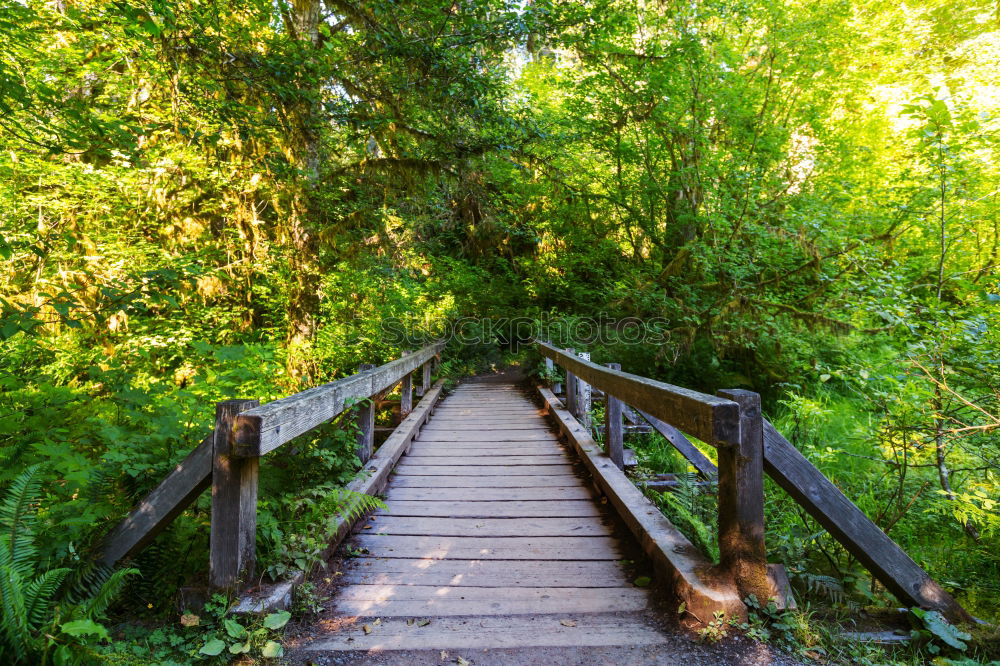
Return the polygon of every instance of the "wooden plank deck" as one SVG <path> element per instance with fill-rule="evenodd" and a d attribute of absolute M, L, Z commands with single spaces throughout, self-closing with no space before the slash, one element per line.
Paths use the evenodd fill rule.
<path fill-rule="evenodd" d="M 541 412 L 514 384 L 464 384 L 441 403 L 389 480 L 386 496 L 387 507 L 361 523 L 348 544 L 359 556 L 346 559 L 342 567 L 343 584 L 333 601 L 334 612 L 343 619 L 303 647 L 307 650 L 338 652 L 349 651 L 479 649 L 525 647 L 658 645 L 667 641 L 667 635 L 649 620 L 649 590 L 634 586 L 622 560 L 633 555 L 616 535 L 613 519 L 593 495 L 574 457 L 563 447 Z"/>

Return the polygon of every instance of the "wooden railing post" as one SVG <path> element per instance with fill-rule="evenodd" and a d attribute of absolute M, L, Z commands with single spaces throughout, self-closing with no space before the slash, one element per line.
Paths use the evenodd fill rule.
<path fill-rule="evenodd" d="M 611 394 L 605 392 L 605 435 L 607 447 L 607 452 L 613 462 L 620 470 L 624 470 L 623 421 L 623 403 Z M 620 363 L 609 363 L 605 366 L 615 370 L 621 370 Z"/>
<path fill-rule="evenodd" d="M 576 389 L 576 416 L 581 423 L 589 429 L 591 425 L 590 412 L 592 405 L 592 386 L 578 377 L 576 379 L 578 385 Z M 580 352 L 577 356 L 586 361 L 590 361 L 590 352 Z"/>
<path fill-rule="evenodd" d="M 400 421 L 406 418 L 413 409 L 413 374 L 412 372 L 405 375 L 402 379 L 400 386 L 401 399 L 400 406 Z M 412 353 L 408 350 L 401 352 L 404 356 Z"/>
<path fill-rule="evenodd" d="M 372 398 L 362 400 L 357 409 L 357 420 L 358 428 L 356 453 L 363 467 L 371 457 L 373 452 L 374 435 L 375 403 Z M 369 371 L 375 368 L 375 364 L 361 364 L 358 369 L 359 373 Z"/>
<path fill-rule="evenodd" d="M 719 390 L 718 396 L 736 402 L 739 406 L 739 444 L 720 443 L 718 449 L 718 497 L 720 564 L 723 570 L 731 574 L 743 598 L 753 594 L 763 603 L 773 594 L 768 579 L 765 540 L 763 479 L 763 423 L 759 394 L 744 390 Z"/>
<path fill-rule="evenodd" d="M 417 389 L 417 396 L 422 398 L 431 387 L 431 362 L 429 361 L 422 366 L 422 383 Z"/>
<path fill-rule="evenodd" d="M 235 588 L 253 576 L 256 562 L 255 543 L 259 458 L 233 456 L 234 424 L 237 415 L 260 405 L 257 400 L 229 400 L 217 404 L 213 446 L 210 551 L 210 585 L 215 588 Z"/>
<path fill-rule="evenodd" d="M 565 405 L 566 409 L 572 414 L 576 414 L 577 381 L 575 375 L 567 369 L 565 369 L 565 384 L 566 382 Z M 574 348 L 567 348 L 565 351 L 569 354 L 575 354 Z"/>

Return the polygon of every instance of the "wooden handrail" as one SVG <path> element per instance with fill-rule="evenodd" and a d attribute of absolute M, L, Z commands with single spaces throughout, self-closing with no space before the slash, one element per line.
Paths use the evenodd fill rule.
<path fill-rule="evenodd" d="M 247 457 L 262 456 L 340 414 L 356 400 L 367 399 L 397 384 L 438 354 L 445 345 L 441 341 L 371 370 L 301 392 L 289 397 L 268 403 L 242 413 L 235 420 L 235 455 Z"/>
<path fill-rule="evenodd" d="M 587 380 L 604 392 L 607 406 L 622 400 L 625 412 L 631 406 L 692 463 L 703 477 L 711 479 L 718 475 L 720 552 L 723 568 L 730 573 L 743 595 L 762 586 L 765 563 L 762 475 L 767 473 L 904 604 L 941 611 L 952 622 L 967 622 L 973 618 L 961 606 L 767 421 L 760 416 L 759 395 L 748 391 L 721 391 L 718 398 L 596 365 L 580 359 L 570 350 L 561 350 L 543 342 L 536 343 L 541 354 L 567 370 L 567 395 L 571 392 L 570 381 Z M 681 430 L 719 448 L 719 470 L 690 443 Z M 608 451 L 613 460 L 622 442 L 609 440 Z M 611 422 L 604 432 L 613 433 Z M 731 407 L 735 407 L 735 429 Z"/>
<path fill-rule="evenodd" d="M 767 474 L 855 557 L 897 598 L 908 605 L 937 610 L 953 622 L 967 622 L 973 619 L 959 604 L 829 480 L 821 471 L 814 466 L 768 422 L 764 420 L 764 463 Z"/>
<path fill-rule="evenodd" d="M 545 342 L 537 341 L 537 348 L 543 356 L 550 358 L 569 372 L 597 388 L 613 395 L 634 408 L 640 409 L 700 439 L 713 445 L 739 443 L 739 407 L 735 402 L 618 370 L 613 370 L 579 358 L 574 355 Z"/>
<path fill-rule="evenodd" d="M 254 544 L 256 524 L 257 464 L 260 456 L 348 410 L 358 401 L 373 397 L 403 382 L 404 402 L 411 401 L 412 373 L 423 366 L 424 388 L 430 382 L 429 364 L 442 350 L 444 343 L 435 343 L 378 367 L 365 367 L 357 374 L 260 406 L 251 401 L 225 401 L 217 406 L 215 429 L 152 491 L 105 538 L 99 561 L 108 566 L 134 555 L 164 529 L 208 487 L 213 486 L 210 582 L 216 587 L 232 587 L 246 580 L 252 574 L 255 564 Z M 359 416 L 364 439 L 359 438 L 358 453 L 363 465 L 371 455 L 371 410 L 361 409 Z"/>

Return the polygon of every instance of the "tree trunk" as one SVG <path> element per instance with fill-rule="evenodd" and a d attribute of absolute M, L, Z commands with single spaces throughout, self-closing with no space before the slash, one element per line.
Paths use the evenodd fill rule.
<path fill-rule="evenodd" d="M 288 307 L 287 368 L 290 377 L 304 384 L 312 384 L 317 372 L 312 357 L 312 345 L 317 332 L 321 285 L 318 255 L 318 243 L 310 227 L 313 193 L 319 178 L 320 154 L 320 138 L 317 131 L 317 110 L 312 102 L 298 102 L 289 114 L 296 126 L 290 137 L 294 144 L 291 151 L 305 175 L 304 180 L 296 184 L 288 219 L 288 233 L 292 251 L 289 264 L 293 279 Z M 296 0 L 293 4 L 294 15 L 288 28 L 296 38 L 309 47 L 315 47 L 318 41 L 318 25 L 320 14 L 320 0 Z"/>

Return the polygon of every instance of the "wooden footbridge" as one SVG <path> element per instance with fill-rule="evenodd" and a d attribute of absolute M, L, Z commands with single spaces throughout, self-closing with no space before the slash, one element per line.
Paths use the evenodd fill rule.
<path fill-rule="evenodd" d="M 540 342 L 535 345 L 550 367 L 564 371 L 565 398 L 546 386 L 527 392 L 511 381 L 466 382 L 444 397 L 442 380 L 432 385 L 432 367 L 443 345 L 430 346 L 379 367 L 364 366 L 358 374 L 264 405 L 242 399 L 218 405 L 215 429 L 105 540 L 103 563 L 111 565 L 139 551 L 204 489 L 212 492 L 210 583 L 244 597 L 238 607 L 252 613 L 286 602 L 295 579 L 265 586 L 255 576 L 257 473 L 261 458 L 298 436 L 340 415 L 358 418 L 358 456 L 365 466 L 349 490 L 384 497 L 387 508 L 367 515 L 345 510 L 332 546 L 345 539 L 353 556 L 345 560 L 333 605 L 339 621 L 327 623 L 302 650 L 343 651 L 482 649 L 539 646 L 657 646 L 670 639 L 652 611 L 665 610 L 688 626 L 704 625 L 717 613 L 745 618 L 747 596 L 789 601 L 783 571 L 766 560 L 763 476 L 767 474 L 846 547 L 903 605 L 939 610 L 955 622 L 971 619 L 959 605 L 761 416 L 759 395 L 739 389 L 707 395 L 592 363 L 588 356 Z M 623 424 L 628 420 L 645 422 L 671 442 L 718 492 L 720 562 L 712 562 L 675 529 L 624 473 Z M 374 410 L 372 401 L 399 385 L 401 422 L 378 448 L 373 450 Z M 590 423 L 590 404 L 597 395 L 605 401 L 605 424 Z M 688 436 L 717 448 L 718 468 L 693 445 Z M 414 374 L 421 380 L 413 406 Z"/>

